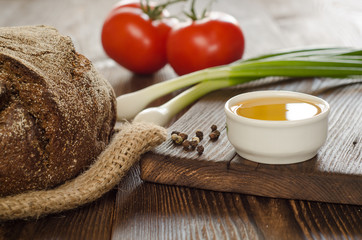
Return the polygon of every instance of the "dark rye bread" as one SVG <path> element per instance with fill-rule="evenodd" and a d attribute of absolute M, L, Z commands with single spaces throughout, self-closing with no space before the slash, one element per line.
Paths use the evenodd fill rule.
<path fill-rule="evenodd" d="M 62 183 L 67 180 L 74 177 L 87 167 L 102 151 L 108 143 L 114 127 L 116 116 L 114 91 L 107 81 L 95 70 L 90 61 L 76 52 L 70 38 L 60 35 L 56 29 L 46 26 L 28 26 L 24 27 L 14 27 L 0 28 L 0 196 L 10 195 L 30 190 L 47 189 Z"/>

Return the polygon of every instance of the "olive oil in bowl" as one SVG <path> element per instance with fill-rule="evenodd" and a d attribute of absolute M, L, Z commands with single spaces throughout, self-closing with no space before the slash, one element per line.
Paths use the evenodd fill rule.
<path fill-rule="evenodd" d="M 266 97 L 262 98 L 248 99 L 231 106 L 231 110 L 236 114 L 248 118 L 261 120 L 276 121 L 288 121 L 305 119 L 313 117 L 321 113 L 322 111 L 320 104 L 314 102 L 299 98 L 287 97 Z"/>
<path fill-rule="evenodd" d="M 329 104 L 325 101 L 317 97 L 302 93 L 287 91 L 274 91 L 260 91 L 244 93 L 233 97 L 227 101 L 224 108 L 226 115 L 227 135 L 230 142 L 241 157 L 260 163 L 273 164 L 288 164 L 300 162 L 310 159 L 316 155 L 318 150 L 324 143 L 327 137 L 328 125 Z"/>

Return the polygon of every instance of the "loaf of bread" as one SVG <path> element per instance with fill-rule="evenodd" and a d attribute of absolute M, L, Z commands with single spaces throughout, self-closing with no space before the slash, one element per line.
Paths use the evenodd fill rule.
<path fill-rule="evenodd" d="M 90 61 L 80 54 L 76 52 L 70 38 L 59 34 L 56 29 L 46 26 L 0 27 L 0 196 L 11 195 L 31 190 L 48 189 L 58 185 L 75 176 L 86 169 L 105 148 L 110 139 L 116 119 L 115 96 L 113 89 L 105 79 L 95 70 Z"/>

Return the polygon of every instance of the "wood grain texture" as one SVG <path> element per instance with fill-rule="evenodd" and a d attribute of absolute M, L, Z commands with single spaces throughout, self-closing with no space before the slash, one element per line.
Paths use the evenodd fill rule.
<path fill-rule="evenodd" d="M 131 186 L 120 185 L 119 192 L 124 193 L 117 196 L 117 209 L 114 214 L 118 217 L 114 225 L 112 239 L 302 239 L 337 238 L 359 236 L 362 214 L 359 206 L 333 204 L 266 198 L 240 194 L 215 192 L 183 187 L 138 182 Z M 139 174 L 139 169 L 134 168 L 132 174 Z M 132 181 L 136 180 L 132 177 Z"/>
<path fill-rule="evenodd" d="M 327 239 L 362 239 L 362 207 L 355 205 L 334 204 L 260 197 L 245 194 L 220 192 L 145 182 L 140 179 L 140 167 L 135 166 L 117 188 L 93 203 L 77 209 L 49 216 L 36 220 L 13 221 L 0 223 L 0 239 L 164 239 Z M 245 33 L 247 46 L 245 56 L 250 57 L 267 52 L 284 48 L 318 45 L 336 45 L 360 47 L 362 38 L 361 5 L 360 0 L 263 0 L 226 0 L 214 2 L 214 9 L 232 14 L 239 20 Z M 111 83 L 118 95 L 139 89 L 151 84 L 173 78 L 175 74 L 169 66 L 151 76 L 136 76 L 116 64 L 105 55 L 100 44 L 100 31 L 105 16 L 111 7 L 118 0 L 70 0 L 58 1 L 36 0 L 0 0 L 0 26 L 7 26 L 37 24 L 46 24 L 55 26 L 64 34 L 71 36 L 79 52 L 91 59 L 95 66 Z M 314 92 L 322 88 L 337 84 L 316 79 L 307 81 Z M 171 94 L 153 103 L 158 105 L 175 94 Z M 255 163 L 243 162 L 249 168 L 256 168 Z M 344 135 L 342 139 L 354 142 L 353 138 Z M 208 0 L 200 0 L 199 5 L 207 4 Z M 334 137 L 340 137 L 340 128 Z M 348 86 L 339 90 L 350 91 Z M 330 149 L 329 154 L 334 154 L 336 150 Z M 352 148 L 343 154 L 353 153 Z M 341 122 L 343 117 L 337 117 Z"/>

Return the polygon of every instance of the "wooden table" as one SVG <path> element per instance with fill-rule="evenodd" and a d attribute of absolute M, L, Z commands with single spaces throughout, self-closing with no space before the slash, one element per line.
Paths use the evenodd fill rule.
<path fill-rule="evenodd" d="M 36 220 L 22 220 L 0 223 L 0 238 L 9 239 L 362 239 L 362 206 L 260 197 L 235 193 L 227 193 L 145 182 L 140 179 L 140 168 L 136 165 L 117 187 L 98 200 L 80 208 L 52 215 Z M 362 2 L 358 0 L 253 0 L 226 0 L 214 3 L 214 9 L 234 15 L 240 22 L 246 37 L 246 47 L 245 58 L 283 48 L 314 46 L 345 46 L 362 47 Z M 169 65 L 152 76 L 146 77 L 136 76 L 116 64 L 104 54 L 100 41 L 100 32 L 103 20 L 115 1 L 79 0 L 48 1 L 44 0 L 0 0 L 0 26 L 39 24 L 54 25 L 63 34 L 71 36 L 79 52 L 91 59 L 96 67 L 111 83 L 118 95 L 140 89 L 153 83 L 170 79 L 176 76 Z M 179 12 L 179 8 L 175 7 L 170 11 Z M 159 103 L 172 96 L 168 96 L 155 103 Z M 362 137 L 356 143 L 360 148 Z M 207 1 L 199 1 L 200 7 Z"/>

